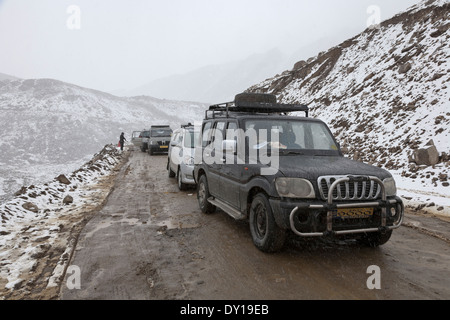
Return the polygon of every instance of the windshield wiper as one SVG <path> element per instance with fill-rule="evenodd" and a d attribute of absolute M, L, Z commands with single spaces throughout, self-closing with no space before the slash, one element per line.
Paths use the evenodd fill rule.
<path fill-rule="evenodd" d="M 299 151 L 289 150 L 279 150 L 279 153 L 283 155 L 304 155 L 304 153 Z"/>

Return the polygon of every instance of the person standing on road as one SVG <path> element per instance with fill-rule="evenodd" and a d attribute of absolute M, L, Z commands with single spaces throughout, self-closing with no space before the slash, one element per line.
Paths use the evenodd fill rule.
<path fill-rule="evenodd" d="M 120 142 L 120 146 L 122 152 L 123 150 L 124 142 L 127 141 L 125 137 L 124 138 L 124 133 L 122 132 L 120 136 L 120 140 L 119 140 Z"/>

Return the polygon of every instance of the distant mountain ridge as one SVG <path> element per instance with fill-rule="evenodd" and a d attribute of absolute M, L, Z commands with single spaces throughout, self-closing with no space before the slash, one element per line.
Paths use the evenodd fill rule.
<path fill-rule="evenodd" d="M 2 73 L 0 73 L 0 81 L 5 80 L 19 80 L 19 78 L 6 74 Z"/>
<path fill-rule="evenodd" d="M 162 98 L 179 100 L 198 101 L 209 103 L 219 103 L 227 101 L 232 101 L 235 95 L 243 91 L 250 86 L 259 81 L 263 80 L 277 72 L 292 67 L 293 61 L 284 55 L 278 49 L 274 49 L 261 54 L 255 54 L 243 60 L 217 65 L 212 65 L 203 67 L 184 74 L 174 75 L 152 81 L 142 86 L 132 90 L 116 92 L 120 95 L 132 96 L 139 95 L 147 95 Z"/>
<path fill-rule="evenodd" d="M 163 100 L 145 96 L 124 98 L 52 79 L 29 79 L 25 80 L 0 80 L 0 150 L 0 197 L 18 189 L 24 184 L 32 183 L 37 176 L 45 176 L 47 170 L 50 175 L 55 170 L 76 168 L 107 144 L 117 144 L 121 132 L 125 132 L 126 137 L 129 141 L 132 131 L 147 128 L 152 124 L 169 124 L 174 128 L 185 122 L 201 119 L 207 106 L 201 103 Z"/>
<path fill-rule="evenodd" d="M 425 181 L 433 181 L 434 186 L 448 186 L 447 180 L 450 149 L 450 92 L 448 86 L 450 82 L 450 5 L 448 1 L 439 0 L 424 1 L 381 23 L 380 28 L 369 29 L 346 41 L 305 61 L 299 61 L 293 69 L 268 79 L 248 88 L 248 92 L 274 93 L 282 103 L 308 103 L 311 110 L 311 115 L 327 122 L 346 152 L 350 157 L 390 169 L 403 171 L 404 175 L 421 178 Z M 414 160 L 414 154 L 418 149 L 427 148 L 427 144 L 435 146 L 438 152 L 438 162 L 428 166 L 438 166 L 441 171 L 441 177 L 434 176 L 425 169 L 419 175 L 417 171 L 420 167 Z"/>

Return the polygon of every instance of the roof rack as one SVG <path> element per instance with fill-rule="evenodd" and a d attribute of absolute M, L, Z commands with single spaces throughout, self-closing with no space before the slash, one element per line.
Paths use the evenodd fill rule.
<path fill-rule="evenodd" d="M 183 125 L 182 123 L 181 128 L 193 127 L 193 124 L 189 122 L 190 123 L 184 124 Z"/>
<path fill-rule="evenodd" d="M 274 113 L 301 112 L 305 112 L 307 118 L 309 113 L 309 109 L 307 105 L 293 104 L 267 103 L 239 101 L 234 103 L 234 101 L 213 105 L 211 105 L 205 113 L 205 118 L 208 119 L 208 112 L 212 112 L 212 118 L 214 118 L 217 112 L 226 112 L 226 116 L 229 117 L 229 112 L 241 113 L 265 113 L 269 114 Z"/>

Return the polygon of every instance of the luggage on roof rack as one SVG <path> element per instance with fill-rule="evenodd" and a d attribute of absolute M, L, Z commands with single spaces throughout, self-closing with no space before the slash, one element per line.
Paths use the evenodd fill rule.
<path fill-rule="evenodd" d="M 305 112 L 307 118 L 308 116 L 309 109 L 307 105 L 293 104 L 281 104 L 276 102 L 276 98 L 274 95 L 264 94 L 251 94 L 248 93 L 244 94 L 236 95 L 235 101 L 218 104 L 210 106 L 205 115 L 206 119 L 208 118 L 208 112 L 212 112 L 212 117 L 215 118 L 215 112 L 225 112 L 228 117 L 229 112 L 256 113 L 269 113 L 267 114 L 276 113 L 301 112 Z"/>

